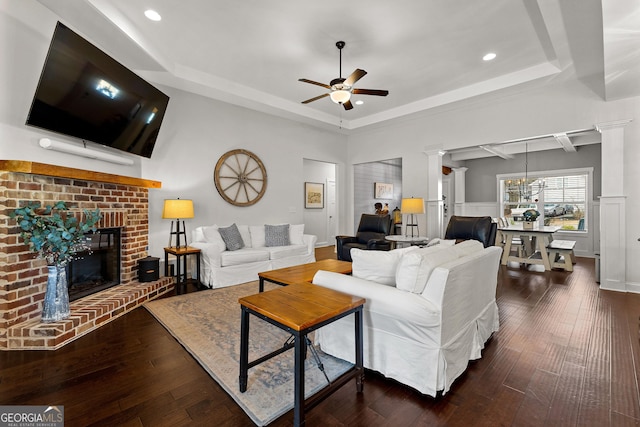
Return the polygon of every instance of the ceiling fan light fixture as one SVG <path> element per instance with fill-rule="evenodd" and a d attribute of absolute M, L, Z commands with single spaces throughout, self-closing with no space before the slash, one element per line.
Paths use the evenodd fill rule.
<path fill-rule="evenodd" d="M 349 110 L 353 109 L 353 105 L 350 100 L 352 93 L 358 95 L 364 95 L 387 96 L 389 92 L 386 90 L 379 90 L 354 88 L 355 83 L 367 74 L 365 70 L 357 68 L 346 78 L 342 78 L 342 57 L 341 52 L 345 45 L 345 41 L 338 41 L 335 46 L 339 49 L 340 57 L 339 72 L 340 77 L 333 79 L 328 85 L 316 81 L 305 79 L 298 79 L 299 81 L 323 87 L 330 90 L 330 92 L 302 101 L 303 105 L 329 96 L 333 103 L 342 105 L 345 110 Z M 361 105 L 363 102 L 356 102 L 357 105 Z"/>
<path fill-rule="evenodd" d="M 154 10 L 150 9 L 149 9 L 144 12 L 144 13 L 146 17 L 150 20 L 155 21 L 161 21 L 162 18 L 160 14 Z"/>
<path fill-rule="evenodd" d="M 351 92 L 347 90 L 336 90 L 332 92 L 331 91 L 330 97 L 333 102 L 339 104 L 343 104 L 350 100 L 351 94 Z"/>

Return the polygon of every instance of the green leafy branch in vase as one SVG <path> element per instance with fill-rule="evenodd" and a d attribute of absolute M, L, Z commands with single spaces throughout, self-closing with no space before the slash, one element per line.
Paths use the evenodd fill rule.
<path fill-rule="evenodd" d="M 524 220 L 529 222 L 536 221 L 539 216 L 540 216 L 540 212 L 534 209 L 529 209 L 523 212 L 523 216 Z"/>
<path fill-rule="evenodd" d="M 52 206 L 41 207 L 40 202 L 33 202 L 10 213 L 10 217 L 16 220 L 21 231 L 20 235 L 24 242 L 40 258 L 45 259 L 48 265 L 63 265 L 76 258 L 76 252 L 88 248 L 85 243 L 84 235 L 89 232 L 95 232 L 97 229 L 96 225 L 101 218 L 99 209 L 92 211 L 84 210 L 84 221 L 79 221 L 74 215 L 68 214 L 68 208 L 64 201 L 58 201 Z"/>

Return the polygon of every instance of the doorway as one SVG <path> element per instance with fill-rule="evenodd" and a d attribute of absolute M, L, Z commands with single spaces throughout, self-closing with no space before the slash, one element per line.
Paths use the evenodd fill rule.
<path fill-rule="evenodd" d="M 371 214 L 375 213 L 375 203 L 381 203 L 384 207 L 385 203 L 390 213 L 397 207 L 401 207 L 402 193 L 402 158 L 397 158 L 393 159 L 388 159 L 354 165 L 354 219 L 353 217 L 354 230 L 357 230 L 362 213 L 366 213 Z M 381 194 L 376 192 L 376 188 L 381 185 L 389 190 Z"/>
<path fill-rule="evenodd" d="M 318 236 L 316 246 L 320 247 L 335 245 L 335 237 L 337 233 L 338 227 L 337 213 L 338 209 L 337 202 L 337 185 L 336 174 L 337 166 L 333 163 L 307 159 L 303 159 L 304 181 L 323 185 L 323 202 L 321 207 L 307 208 L 303 208 L 303 221 L 305 225 L 305 233 Z"/>

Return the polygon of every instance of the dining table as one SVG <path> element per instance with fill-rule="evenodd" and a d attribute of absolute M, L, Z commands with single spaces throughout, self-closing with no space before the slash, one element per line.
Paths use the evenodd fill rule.
<path fill-rule="evenodd" d="M 537 226 L 533 228 L 524 228 L 522 222 L 503 227 L 499 227 L 498 231 L 504 238 L 502 260 L 501 258 L 502 265 L 507 265 L 508 261 L 524 264 L 532 264 L 543 265 L 546 271 L 551 270 L 552 263 L 549 257 L 547 247 L 553 239 L 553 234 L 562 228 L 558 226 Z M 516 254 L 511 253 L 514 239 L 520 239 L 519 244 L 524 244 L 524 251 L 520 251 Z M 499 237 L 498 241 L 503 240 Z"/>

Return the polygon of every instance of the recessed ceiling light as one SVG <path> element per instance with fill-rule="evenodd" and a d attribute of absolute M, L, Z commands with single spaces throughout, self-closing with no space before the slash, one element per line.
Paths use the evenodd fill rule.
<path fill-rule="evenodd" d="M 494 53 L 488 53 L 482 57 L 484 61 L 489 61 L 494 59 L 496 58 L 496 54 Z"/>
<path fill-rule="evenodd" d="M 162 19 L 160 14 L 157 12 L 153 10 L 149 9 L 144 12 L 145 16 L 149 19 L 153 21 L 159 21 Z"/>
<path fill-rule="evenodd" d="M 358 100 L 354 103 L 357 105 L 361 105 L 364 104 L 364 101 L 360 100 Z"/>

